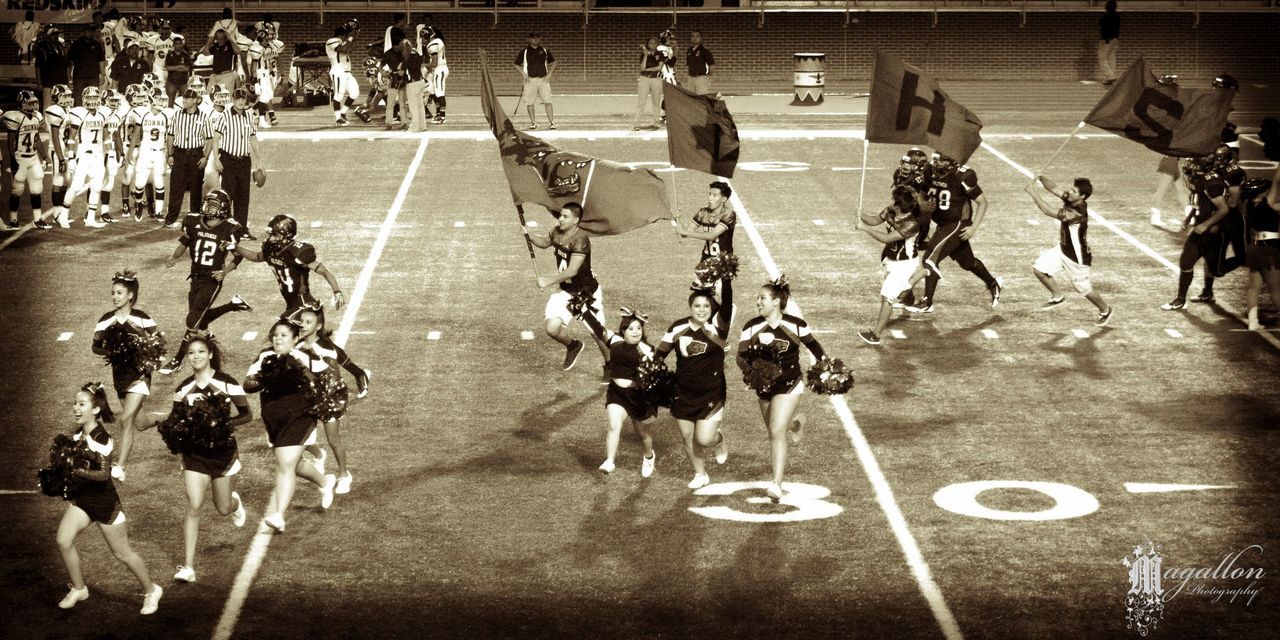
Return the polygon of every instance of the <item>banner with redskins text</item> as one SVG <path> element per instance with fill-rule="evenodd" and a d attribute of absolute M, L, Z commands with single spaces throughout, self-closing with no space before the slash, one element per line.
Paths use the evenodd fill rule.
<path fill-rule="evenodd" d="M 98 10 L 107 4 L 106 0 L 3 0 L 0 4 L 0 23 L 13 24 L 23 21 L 27 10 L 33 11 L 35 21 L 43 25 L 58 25 L 76 23 L 89 23 L 93 12 Z"/>

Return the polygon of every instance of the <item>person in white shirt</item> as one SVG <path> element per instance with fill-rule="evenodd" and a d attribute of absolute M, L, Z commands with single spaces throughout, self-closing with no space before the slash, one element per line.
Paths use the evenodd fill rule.
<path fill-rule="evenodd" d="M 210 39 L 219 31 L 225 31 L 229 39 L 236 40 L 239 35 L 238 23 L 231 8 L 223 8 L 221 19 L 214 23 L 210 29 L 208 34 Z"/>
<path fill-rule="evenodd" d="M 157 32 L 147 40 L 148 57 L 152 64 L 152 72 L 160 79 L 162 86 L 167 82 L 167 56 L 173 51 L 175 38 L 169 20 L 162 20 L 158 25 Z"/>
<path fill-rule="evenodd" d="M 249 48 L 249 54 L 252 82 L 256 86 L 257 102 L 254 106 L 260 117 L 259 126 L 263 128 L 276 125 L 278 121 L 271 104 L 274 97 L 274 88 L 279 81 L 277 58 L 285 46 L 270 27 L 266 27 L 256 32 L 256 40 Z"/>
<path fill-rule="evenodd" d="M 72 178 L 64 195 L 59 218 L 66 218 L 72 202 L 87 190 L 88 194 L 88 207 L 85 220 L 85 226 L 98 228 L 116 220 L 104 214 L 100 221 L 98 214 L 101 193 L 105 182 L 106 166 L 105 148 L 110 145 L 105 139 L 106 122 L 109 112 L 102 104 L 101 90 L 95 86 L 89 86 L 82 91 L 82 106 L 72 108 L 69 113 L 70 138 L 77 161 Z"/>
<path fill-rule="evenodd" d="M 437 106 L 433 122 L 437 124 L 444 124 L 446 116 L 446 80 L 448 76 L 448 70 L 445 52 L 445 44 L 441 33 L 435 27 L 427 26 L 421 36 L 427 40 L 426 51 L 424 55 L 424 63 L 431 71 L 430 91 L 429 100 Z"/>
<path fill-rule="evenodd" d="M 10 32 L 13 39 L 19 48 L 19 64 L 29 64 L 33 63 L 32 47 L 41 29 L 40 23 L 35 21 L 33 10 L 26 10 L 23 21 L 16 23 Z"/>
<path fill-rule="evenodd" d="M 167 152 L 167 136 L 172 115 L 166 112 L 167 96 L 162 87 L 155 87 L 151 92 L 150 109 L 139 118 L 137 126 L 131 131 L 135 157 L 134 181 L 131 185 L 135 218 L 140 220 L 142 210 L 146 202 L 145 187 L 149 184 L 154 188 L 155 200 L 149 213 L 153 219 L 160 219 L 165 207 L 165 172 L 168 165 Z"/>
<path fill-rule="evenodd" d="M 326 53 L 330 62 L 331 104 L 334 112 L 335 124 L 346 127 L 349 123 L 344 117 L 361 93 L 356 79 L 351 70 L 351 63 L 349 50 L 359 26 L 349 21 L 347 24 L 336 27 L 333 36 L 326 41 Z M 372 119 L 364 106 L 355 106 L 355 112 L 362 121 L 368 122 Z"/>

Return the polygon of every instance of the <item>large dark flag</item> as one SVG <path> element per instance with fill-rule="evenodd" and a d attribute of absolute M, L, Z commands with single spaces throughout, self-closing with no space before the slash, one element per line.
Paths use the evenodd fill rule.
<path fill-rule="evenodd" d="M 674 166 L 699 171 L 721 177 L 732 178 L 739 156 L 739 140 L 736 126 L 723 100 L 716 97 L 697 95 L 675 85 L 663 82 L 670 163 Z"/>
<path fill-rule="evenodd" d="M 670 207 L 663 181 L 652 170 L 631 168 L 618 163 L 560 150 L 538 138 L 516 130 L 498 102 L 491 82 L 483 49 L 480 53 L 482 81 L 481 89 L 482 109 L 498 143 L 504 170 L 515 204 L 534 203 L 556 210 L 568 202 L 578 202 L 584 209 L 580 227 L 593 235 L 615 235 L 671 217 Z"/>
<path fill-rule="evenodd" d="M 877 51 L 867 115 L 866 139 L 871 142 L 926 145 L 963 164 L 980 145 L 982 123 L 978 117 L 947 95 L 935 79 L 922 71 L 883 52 Z"/>
<path fill-rule="evenodd" d="M 1183 157 L 1201 156 L 1213 151 L 1220 142 L 1221 132 L 1227 121 L 1235 89 L 1194 89 L 1161 84 L 1147 68 L 1144 60 L 1140 56 L 1115 83 L 1086 117 L 1085 122 L 1129 139 L 1165 155 Z"/>

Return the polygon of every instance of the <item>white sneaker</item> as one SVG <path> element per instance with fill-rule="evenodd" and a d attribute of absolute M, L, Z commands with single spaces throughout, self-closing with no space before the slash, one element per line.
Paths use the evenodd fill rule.
<path fill-rule="evenodd" d="M 325 473 L 325 467 L 328 455 L 326 449 L 320 448 L 320 456 L 313 456 L 313 465 L 319 474 L 324 475 Z"/>
<path fill-rule="evenodd" d="M 79 602 L 86 600 L 89 596 L 89 591 L 86 586 L 79 589 L 74 588 L 74 586 L 69 585 L 69 591 L 65 597 L 59 602 L 58 606 L 62 609 L 71 609 Z"/>
<path fill-rule="evenodd" d="M 86 218 L 84 222 L 86 227 L 95 228 L 102 228 L 107 226 L 107 223 L 99 221 L 96 219 L 90 218 Z"/>
<path fill-rule="evenodd" d="M 352 476 L 349 471 L 342 474 L 338 477 L 337 485 L 334 492 L 338 495 L 345 495 L 350 492 L 352 481 Z"/>
<path fill-rule="evenodd" d="M 606 474 L 611 474 L 616 468 L 615 462 L 611 459 L 606 459 L 599 467 L 599 471 L 600 471 Z"/>
<path fill-rule="evenodd" d="M 325 483 L 321 489 L 321 505 L 322 509 L 328 509 L 333 503 L 337 481 L 337 476 L 333 474 L 328 474 L 324 476 Z"/>
<path fill-rule="evenodd" d="M 243 501 L 238 492 L 232 492 L 232 497 L 236 500 L 237 504 L 236 508 L 231 516 L 234 527 L 241 528 L 246 524 L 247 516 L 243 503 Z"/>
<path fill-rule="evenodd" d="M 687 484 L 688 488 L 696 490 L 704 487 L 710 484 L 709 474 L 702 473 L 700 474 L 696 474 L 692 480 Z"/>
<path fill-rule="evenodd" d="M 1163 226 L 1162 213 L 1160 209 L 1155 207 L 1151 208 L 1150 224 L 1154 226 L 1161 227 Z"/>
<path fill-rule="evenodd" d="M 262 522 L 269 527 L 279 533 L 283 533 L 285 529 L 285 522 L 283 516 L 279 514 L 273 514 L 264 517 Z"/>
<path fill-rule="evenodd" d="M 175 581 L 187 583 L 192 583 L 196 581 L 196 575 L 194 570 L 192 567 L 185 565 L 178 565 L 177 570 L 173 577 Z"/>
<path fill-rule="evenodd" d="M 725 438 L 722 432 L 718 430 L 718 434 L 720 435 L 720 441 L 715 447 L 715 461 L 719 464 L 725 464 L 728 456 L 727 443 Z"/>
<path fill-rule="evenodd" d="M 783 495 L 782 489 L 778 483 L 770 482 L 766 488 L 766 492 L 768 496 L 774 503 L 778 503 L 781 499 Z"/>
<path fill-rule="evenodd" d="M 57 216 L 56 221 L 57 225 L 62 228 L 70 228 L 71 224 L 67 210 L 63 209 L 62 213 Z"/>
<path fill-rule="evenodd" d="M 141 615 L 149 615 L 155 613 L 158 609 L 158 604 L 163 594 L 163 589 L 157 584 L 155 584 L 152 591 L 144 596 L 144 600 L 143 605 L 140 611 Z"/>
<path fill-rule="evenodd" d="M 643 458 L 642 463 L 641 474 L 643 478 L 651 477 L 655 470 L 656 462 L 656 451 L 653 456 Z"/>
<path fill-rule="evenodd" d="M 113 479 L 123 482 L 126 480 L 127 474 L 122 466 L 113 464 L 111 468 L 110 474 Z"/>

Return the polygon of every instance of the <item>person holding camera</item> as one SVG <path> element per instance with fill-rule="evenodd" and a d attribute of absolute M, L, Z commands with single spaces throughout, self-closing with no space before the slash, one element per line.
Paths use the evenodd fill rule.
<path fill-rule="evenodd" d="M 639 76 L 637 80 L 638 96 L 637 109 L 633 123 L 633 131 L 641 130 L 640 122 L 647 101 L 652 104 L 652 123 L 646 127 L 655 129 L 660 126 L 661 105 L 663 94 L 661 73 L 663 65 L 662 57 L 658 51 L 658 38 L 651 36 L 643 46 L 639 62 Z"/>

